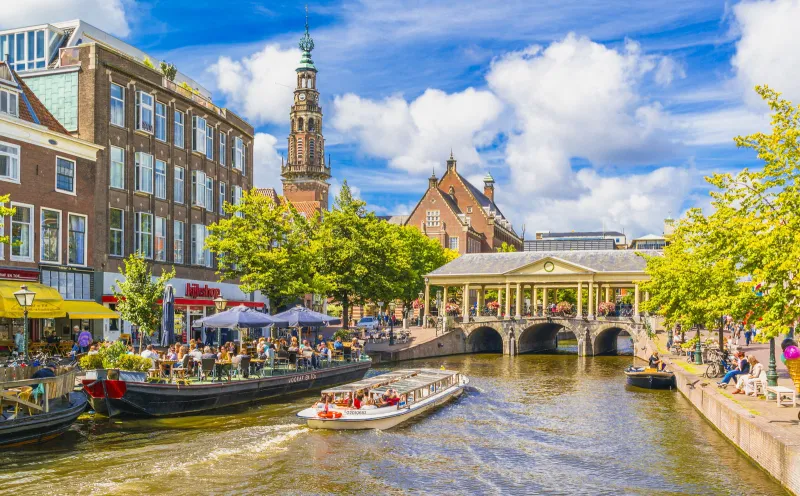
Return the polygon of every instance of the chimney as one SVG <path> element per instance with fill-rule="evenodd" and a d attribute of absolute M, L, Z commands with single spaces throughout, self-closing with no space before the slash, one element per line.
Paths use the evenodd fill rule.
<path fill-rule="evenodd" d="M 488 171 L 484 179 L 484 195 L 494 202 L 494 179 Z"/>
<path fill-rule="evenodd" d="M 432 175 L 429 178 L 429 189 L 436 189 L 437 187 L 437 178 L 435 174 L 435 171 L 432 171 Z"/>

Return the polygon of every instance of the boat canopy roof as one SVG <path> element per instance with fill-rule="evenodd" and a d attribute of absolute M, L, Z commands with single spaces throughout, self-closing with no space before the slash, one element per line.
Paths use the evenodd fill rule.
<path fill-rule="evenodd" d="M 382 394 L 391 389 L 396 390 L 399 395 L 406 394 L 419 389 L 427 387 L 439 381 L 458 374 L 460 372 L 454 371 L 427 369 L 423 369 L 416 375 L 406 378 L 375 388 L 370 391 L 371 394 Z"/>
<path fill-rule="evenodd" d="M 335 394 L 356 392 L 360 390 L 371 389 L 389 383 L 413 376 L 419 373 L 419 370 L 407 369 L 403 369 L 375 376 L 351 383 L 323 390 L 322 393 L 325 394 L 330 393 Z"/>

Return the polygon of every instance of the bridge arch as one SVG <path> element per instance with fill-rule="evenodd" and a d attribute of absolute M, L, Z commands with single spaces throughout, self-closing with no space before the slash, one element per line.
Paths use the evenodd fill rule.
<path fill-rule="evenodd" d="M 466 342 L 466 353 L 491 353 L 495 352 L 504 353 L 504 341 L 502 333 L 490 325 L 475 327 L 468 335 Z"/>
<path fill-rule="evenodd" d="M 631 326 L 621 323 L 609 323 L 598 327 L 593 331 L 592 350 L 592 355 L 614 355 L 619 354 L 622 350 L 618 348 L 618 338 L 622 336 L 628 336 L 635 341 L 637 336 Z"/>
<path fill-rule="evenodd" d="M 558 351 L 558 333 L 571 333 L 580 344 L 579 334 L 574 331 L 572 327 L 556 321 L 536 323 L 527 327 L 520 333 L 518 341 L 518 347 L 519 353 L 554 352 Z"/>

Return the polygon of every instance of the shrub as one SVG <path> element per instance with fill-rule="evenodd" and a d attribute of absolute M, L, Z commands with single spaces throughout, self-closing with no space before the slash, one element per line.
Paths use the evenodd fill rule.
<path fill-rule="evenodd" d="M 86 355 L 80 358 L 80 365 L 81 369 L 86 370 L 103 369 L 103 362 L 102 357 L 98 354 L 93 355 Z"/>
<path fill-rule="evenodd" d="M 342 341 L 345 342 L 349 340 L 350 338 L 350 333 L 347 331 L 343 329 L 338 329 L 334 334 L 332 338 L 334 341 L 338 338 L 342 338 Z"/>
<path fill-rule="evenodd" d="M 152 359 L 142 357 L 138 355 L 122 355 L 117 362 L 117 368 L 124 370 L 143 372 L 153 367 Z"/>
<path fill-rule="evenodd" d="M 168 63 L 162 61 L 160 64 L 160 69 L 163 75 L 170 81 L 174 81 L 177 73 L 177 69 L 174 64 Z"/>
<path fill-rule="evenodd" d="M 109 369 L 118 368 L 118 360 L 123 356 L 127 355 L 128 351 L 127 347 L 123 341 L 117 341 L 106 347 L 101 347 L 98 354 L 102 361 L 102 368 Z"/>
<path fill-rule="evenodd" d="M 572 312 L 572 304 L 566 301 L 560 301 L 556 306 L 556 311 L 560 313 L 568 313 Z"/>
<path fill-rule="evenodd" d="M 155 69 L 154 65 L 153 64 L 148 57 L 145 57 L 144 61 L 143 59 L 143 64 L 147 67 L 151 69 Z"/>

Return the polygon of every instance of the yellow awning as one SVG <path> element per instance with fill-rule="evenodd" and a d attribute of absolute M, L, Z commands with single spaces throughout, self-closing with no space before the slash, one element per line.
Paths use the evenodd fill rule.
<path fill-rule="evenodd" d="M 13 293 L 20 290 L 21 285 L 25 284 L 29 290 L 36 293 L 33 304 L 28 310 L 28 318 L 60 318 L 66 315 L 63 305 L 64 301 L 57 290 L 48 286 L 37 283 L 30 282 L 10 281 L 0 281 L 0 318 L 12 318 L 16 319 L 23 318 L 23 309 L 18 303 Z"/>
<path fill-rule="evenodd" d="M 67 314 L 70 319 L 115 319 L 119 318 L 119 314 L 98 303 L 91 301 L 80 301 L 64 300 L 63 306 Z"/>

